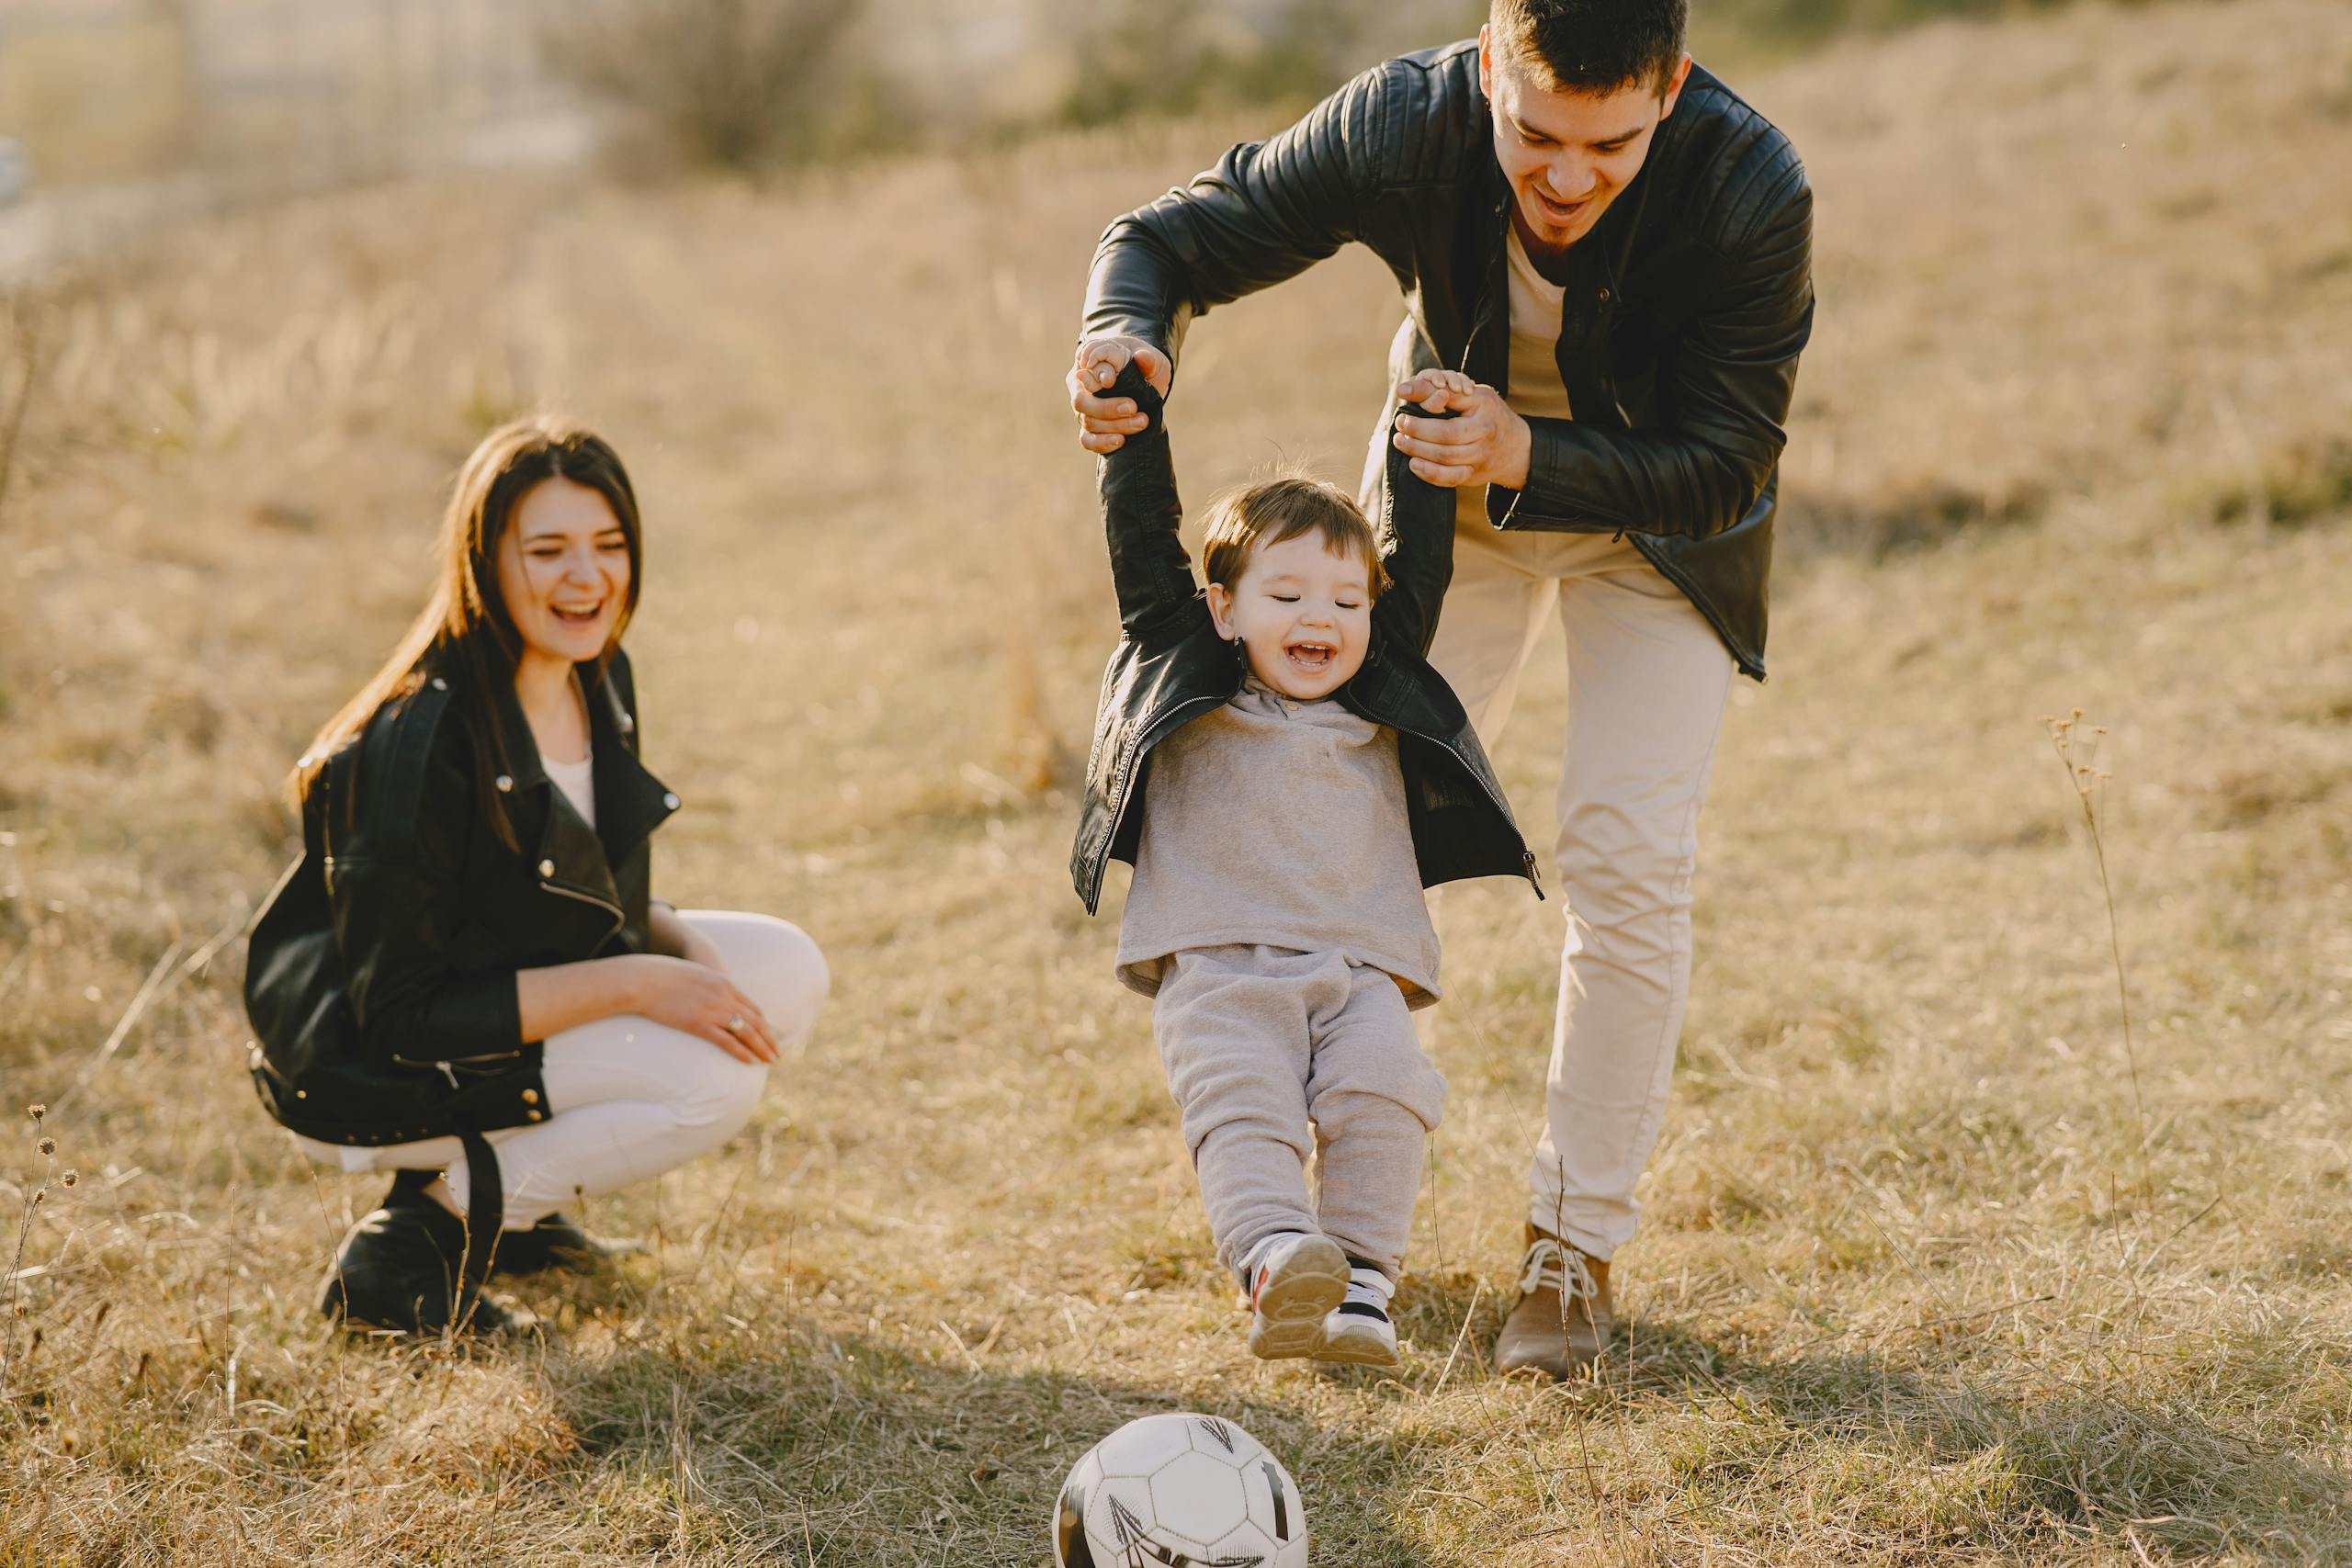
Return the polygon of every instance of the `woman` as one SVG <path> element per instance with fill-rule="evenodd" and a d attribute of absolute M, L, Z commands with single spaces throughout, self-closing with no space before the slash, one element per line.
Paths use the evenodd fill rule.
<path fill-rule="evenodd" d="M 638 602 L 642 559 L 639 507 L 620 459 L 604 441 L 578 427 L 542 418 L 512 423 L 490 434 L 464 466 L 444 523 L 437 589 L 390 660 L 321 731 L 294 773 L 305 851 L 274 892 L 252 937 L 245 996 L 258 1040 L 251 1067 L 265 1105 L 313 1155 L 347 1170 L 398 1171 L 389 1197 L 345 1237 L 321 1308 L 356 1323 L 413 1330 L 505 1327 L 509 1316 L 479 1292 L 488 1273 L 542 1268 L 605 1250 L 557 1213 L 562 1202 L 646 1179 L 719 1145 L 749 1119 L 779 1052 L 797 1047 L 826 995 L 828 972 L 817 947 L 793 925 L 761 915 L 680 911 L 649 896 L 649 835 L 680 803 L 638 760 L 637 698 L 621 639 Z"/>

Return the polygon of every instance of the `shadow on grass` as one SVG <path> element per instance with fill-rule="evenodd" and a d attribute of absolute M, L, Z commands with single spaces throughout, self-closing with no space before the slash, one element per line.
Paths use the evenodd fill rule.
<path fill-rule="evenodd" d="M 1872 1352 L 1846 1350 L 1771 1359 L 1744 1356 L 1673 1325 L 1645 1319 L 1620 1338 L 1594 1393 L 1625 1400 L 1631 1415 L 1666 1396 L 1705 1418 L 1700 1440 L 1678 1465 L 1695 1485 L 1737 1492 L 1787 1454 L 1791 1442 L 1819 1452 L 1887 1455 L 1908 1469 L 1914 1517 L 1962 1537 L 2007 1546 L 2095 1530 L 2113 1538 L 2128 1528 L 2143 1551 L 2177 1562 L 2256 1557 L 2301 1562 L 2352 1562 L 2352 1491 L 2345 1475 L 2211 1422 L 2216 1396 L 2128 1398 L 2064 1371 L 2001 1373 L 1954 1363 L 1944 1372 L 1905 1367 Z M 2098 1375 L 2127 1378 L 2111 1366 Z"/>
<path fill-rule="evenodd" d="M 2204 1366 L 2165 1362 L 2161 1378 L 2133 1383 L 2131 1356 L 2063 1368 L 1961 1355 L 1938 1366 L 1933 1344 L 1911 1365 L 1868 1349 L 1798 1348 L 1778 1358 L 1736 1352 L 1687 1326 L 1646 1317 L 1626 1325 L 1591 1383 L 1524 1383 L 1529 1401 L 1576 1400 L 1597 1447 L 1626 1441 L 1647 1451 L 1613 1470 L 1636 1496 L 1664 1475 L 1676 1512 L 1752 1514 L 1758 1495 L 1835 1506 L 1892 1535 L 2008 1553 L 2046 1553 L 2097 1532 L 2113 1540 L 2128 1528 L 2141 1552 L 2163 1561 L 2256 1560 L 2352 1565 L 2352 1477 L 2290 1450 L 2290 1441 L 2324 1449 L 2336 1431 L 2331 1391 L 2344 1380 L 2345 1349 L 2287 1332 L 2211 1343 Z M 1442 1380 L 1479 1379 L 1511 1297 L 1467 1269 L 1410 1277 L 1396 1302 L 1398 1325 L 1423 1351 L 1415 1373 L 1391 1397 L 1422 1398 Z"/>
<path fill-rule="evenodd" d="M 1760 1355 L 1729 1348 L 1690 1325 L 1644 1318 L 1618 1341 L 1595 1382 L 1510 1384 L 1501 1396 L 1485 1365 L 1509 1299 L 1467 1269 L 1409 1279 L 1396 1315 L 1418 1348 L 1401 1377 L 1345 1377 L 1351 1398 L 1302 1401 L 1282 1387 L 1227 1386 L 1208 1373 L 1180 1389 L 1057 1371 L 998 1371 L 978 1359 L 933 1359 L 876 1338 L 786 1325 L 741 1334 L 694 1325 L 590 1361 L 558 1353 L 548 1363 L 563 1411 L 585 1454 L 579 1489 L 618 1552 L 849 1565 L 971 1562 L 1034 1568 L 1049 1561 L 1048 1523 L 1062 1476 L 1094 1440 L 1136 1416 L 1189 1407 L 1234 1418 L 1284 1459 L 1306 1493 L 1317 1562 L 1357 1568 L 1430 1568 L 1467 1559 L 1414 1528 L 1433 1474 L 1501 1502 L 1533 1471 L 1555 1469 L 1568 1430 L 1589 1437 L 1599 1467 L 1590 1518 L 1629 1523 L 1660 1562 L 1705 1535 L 1752 1544 L 1811 1519 L 1940 1552 L 2008 1560 L 2071 1555 L 2129 1530 L 2141 1559 L 2180 1563 L 2255 1560 L 2352 1565 L 2352 1491 L 2342 1474 L 2291 1452 L 2287 1441 L 2325 1443 L 2327 1416 L 2304 1391 L 2294 1407 L 2253 1404 L 2263 1388 L 2291 1392 L 2313 1348 L 2288 1338 L 2232 1346 L 2228 1363 L 2135 1385 L 2131 1364 L 2055 1368 L 1984 1356 L 1908 1361 L 1850 1346 Z M 1579 1503 L 1554 1522 L 1569 1529 L 1587 1517 Z M 1399 1443 L 1400 1417 L 1420 1434 Z"/>
<path fill-rule="evenodd" d="M 672 1350 L 631 1349 L 594 1364 L 556 1369 L 565 1412 L 597 1473 L 587 1480 L 590 1493 L 636 1497 L 607 1516 L 637 1540 L 615 1539 L 613 1551 L 750 1551 L 755 1560 L 844 1568 L 951 1561 L 1028 1568 L 1051 1562 L 1049 1522 L 1067 1472 L 1097 1439 L 1136 1416 L 1191 1408 L 1233 1419 L 1265 1443 L 1297 1474 L 1307 1504 L 1315 1561 L 1362 1568 L 1430 1568 L 1436 1561 L 1381 1517 L 1383 1502 L 1408 1488 L 1409 1461 L 1385 1442 L 1334 1435 L 1270 1400 L 1230 1389 L 1190 1397 L 1071 1373 L 1005 1372 L 922 1359 L 875 1340 L 795 1331 L 734 1350 L 725 1340 Z"/>

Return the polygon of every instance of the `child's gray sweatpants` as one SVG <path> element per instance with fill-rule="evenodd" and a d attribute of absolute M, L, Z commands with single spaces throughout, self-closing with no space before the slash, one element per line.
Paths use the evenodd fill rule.
<path fill-rule="evenodd" d="M 1420 1050 L 1403 995 L 1389 974 L 1335 953 L 1237 945 L 1179 951 L 1167 958 L 1155 1005 L 1155 1033 L 1196 1170 L 1220 1261 L 1237 1273 L 1258 1243 L 1277 1233 L 1320 1231 L 1394 1280 L 1401 1269 L 1424 1166 L 1426 1135 L 1440 1121 L 1447 1085 Z M 1310 1205 L 1304 1170 L 1310 1151 L 1317 1154 L 1317 1193 Z"/>

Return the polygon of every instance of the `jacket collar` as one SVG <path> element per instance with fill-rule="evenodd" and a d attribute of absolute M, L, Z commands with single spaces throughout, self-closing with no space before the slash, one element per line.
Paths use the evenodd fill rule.
<path fill-rule="evenodd" d="M 509 771 L 494 783 L 503 794 L 547 793 L 545 825 L 534 857 L 546 879 L 612 902 L 616 897 L 612 867 L 634 852 L 666 818 L 679 808 L 680 799 L 638 761 L 635 724 L 608 670 L 601 676 L 594 663 L 574 666 L 589 723 L 597 823 L 593 829 L 549 779 L 512 682 L 499 682 L 492 697 Z"/>
<path fill-rule="evenodd" d="M 598 680 L 592 666 L 581 666 L 580 674 L 587 697 L 593 741 L 599 836 L 609 857 L 616 863 L 635 851 L 680 805 L 679 797 L 639 761 L 635 718 L 623 703 L 618 683 L 607 673 Z"/>

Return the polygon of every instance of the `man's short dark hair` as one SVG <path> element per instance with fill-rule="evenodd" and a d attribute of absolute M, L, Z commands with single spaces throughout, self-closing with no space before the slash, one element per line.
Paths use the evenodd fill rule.
<path fill-rule="evenodd" d="M 1689 0 L 1492 0 L 1489 21 L 1493 41 L 1503 55 L 1544 67 L 1558 88 L 1591 94 L 1607 94 L 1636 82 L 1653 82 L 1662 93 L 1685 49 Z"/>

